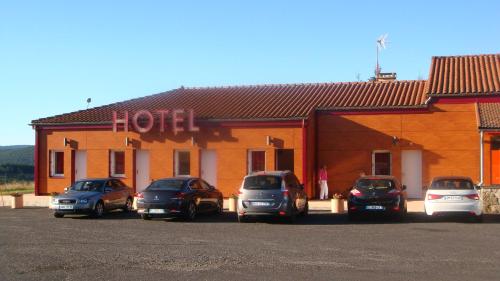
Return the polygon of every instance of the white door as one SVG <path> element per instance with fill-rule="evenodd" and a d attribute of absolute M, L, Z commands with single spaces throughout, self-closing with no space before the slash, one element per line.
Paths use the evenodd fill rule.
<path fill-rule="evenodd" d="M 136 150 L 136 192 L 140 192 L 144 190 L 150 183 L 149 156 L 149 151 L 145 150 Z"/>
<path fill-rule="evenodd" d="M 208 182 L 210 185 L 217 186 L 217 160 L 216 151 L 214 150 L 202 150 L 201 153 L 201 178 Z"/>
<path fill-rule="evenodd" d="M 75 153 L 75 180 L 77 180 L 82 179 L 87 177 L 87 152 L 83 150 L 76 150 Z"/>
<path fill-rule="evenodd" d="M 402 184 L 406 185 L 408 197 L 417 199 L 422 197 L 422 152 L 419 150 L 402 150 Z"/>

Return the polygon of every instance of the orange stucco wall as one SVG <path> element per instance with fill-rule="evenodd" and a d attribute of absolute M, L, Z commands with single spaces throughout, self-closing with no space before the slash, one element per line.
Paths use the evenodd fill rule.
<path fill-rule="evenodd" d="M 275 170 L 275 148 L 282 148 L 294 149 L 294 171 L 301 181 L 302 179 L 302 127 L 272 127 L 247 128 L 221 127 L 212 126 L 201 128 L 200 132 L 194 134 L 195 144 L 191 142 L 191 134 L 183 133 L 175 136 L 170 133 L 160 133 L 156 130 L 142 136 L 135 132 L 126 132 L 120 131 L 115 133 L 110 130 L 41 130 L 39 138 L 39 193 L 44 194 L 52 192 L 60 192 L 71 184 L 72 158 L 72 150 L 87 150 L 87 177 L 109 177 L 109 150 L 125 150 L 126 154 L 125 177 L 123 181 L 130 186 L 134 186 L 134 157 L 136 149 L 144 149 L 150 151 L 150 180 L 174 176 L 174 149 L 190 150 L 191 154 L 191 175 L 200 176 L 200 149 L 215 149 L 217 154 L 217 187 L 227 196 L 238 191 L 242 178 L 247 174 L 247 150 L 252 149 L 262 149 L 266 151 L 266 169 Z M 58 178 L 49 176 L 49 150 L 65 150 L 65 176 Z M 275 141 L 273 145 L 266 145 L 266 136 L 271 136 Z M 64 147 L 63 141 L 64 137 L 71 140 L 71 145 Z M 132 141 L 127 148 L 125 143 L 126 136 Z"/>
<path fill-rule="evenodd" d="M 377 150 L 389 150 L 392 155 L 392 174 L 401 179 L 401 150 L 422 150 L 422 186 L 427 186 L 433 177 L 445 175 L 461 175 L 468 176 L 479 182 L 479 133 L 477 127 L 475 104 L 435 104 L 430 107 L 430 112 L 424 113 L 397 114 L 361 115 L 328 115 L 322 114 L 317 116 L 318 136 L 317 145 L 318 165 L 324 164 L 328 165 L 330 192 L 346 192 L 352 185 L 362 170 L 367 174 L 372 174 L 372 151 Z M 393 135 L 399 139 L 398 144 L 393 144 Z"/>
<path fill-rule="evenodd" d="M 87 151 L 87 177 L 109 177 L 109 150 L 126 150 L 126 176 L 123 180 L 130 186 L 134 186 L 135 154 L 136 149 L 150 150 L 150 180 L 174 176 L 174 149 L 184 149 L 191 151 L 191 175 L 200 176 L 200 150 L 205 149 L 215 149 L 217 154 L 217 187 L 227 196 L 237 192 L 243 178 L 247 172 L 247 153 L 249 149 L 262 149 L 266 151 L 266 170 L 275 170 L 275 148 L 294 148 L 294 172 L 303 182 L 303 157 L 306 156 L 306 189 L 310 197 L 315 198 L 318 193 L 316 174 L 317 168 L 323 164 L 328 165 L 330 194 L 334 192 L 345 192 L 350 188 L 361 171 L 371 175 L 372 165 L 372 151 L 377 150 L 386 150 L 391 152 L 392 160 L 392 174 L 401 179 L 401 151 L 406 150 L 422 150 L 422 186 L 428 185 L 432 177 L 446 175 L 460 175 L 469 176 L 479 183 L 479 133 L 477 127 L 475 104 L 431 104 L 429 111 L 420 113 L 365 114 L 347 115 L 311 114 L 306 124 L 306 153 L 303 154 L 303 130 L 301 126 L 293 127 L 233 127 L 201 126 L 201 131 L 194 134 L 195 142 L 193 146 L 190 133 L 182 133 L 177 136 L 167 133 L 162 134 L 155 130 L 142 136 L 134 132 L 122 132 L 114 133 L 110 130 L 41 130 L 39 134 L 39 192 L 43 194 L 61 191 L 72 183 L 72 151 L 79 149 Z M 65 150 L 65 176 L 61 178 L 49 177 L 49 150 Z M 490 181 L 488 138 L 485 134 L 485 185 Z M 271 145 L 266 145 L 266 136 L 270 136 L 276 141 Z M 71 145 L 64 147 L 63 138 L 71 139 Z M 131 144 L 126 148 L 125 137 L 131 138 Z M 392 143 L 394 135 L 399 140 L 396 144 Z"/>

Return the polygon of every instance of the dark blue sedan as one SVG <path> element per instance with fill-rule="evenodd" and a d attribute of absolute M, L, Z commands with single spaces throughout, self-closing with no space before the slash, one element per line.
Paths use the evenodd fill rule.
<path fill-rule="evenodd" d="M 174 178 L 167 178 L 154 181 L 142 192 L 137 194 L 137 209 L 142 218 L 146 220 L 157 217 L 170 217 L 172 216 L 185 218 L 187 220 L 194 220 L 198 213 L 214 213 L 221 214 L 223 211 L 223 196 L 221 192 L 202 179 L 193 177 L 178 177 Z"/>

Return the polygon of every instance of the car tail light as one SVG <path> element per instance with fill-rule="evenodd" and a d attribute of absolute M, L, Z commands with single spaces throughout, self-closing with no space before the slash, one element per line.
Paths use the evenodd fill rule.
<path fill-rule="evenodd" d="M 174 199 L 184 199 L 185 193 L 181 192 L 179 192 L 175 194 L 173 198 Z"/>
<path fill-rule="evenodd" d="M 355 189 L 352 189 L 350 192 L 350 194 L 356 197 L 359 196 L 363 195 L 362 194 L 359 190 Z"/>
<path fill-rule="evenodd" d="M 286 215 L 286 212 L 282 211 L 281 212 L 280 210 L 279 215 L 283 216 Z"/>
<path fill-rule="evenodd" d="M 393 189 L 389 191 L 388 194 L 389 195 L 394 196 L 398 196 L 402 193 L 400 191 L 396 189 Z"/>
<path fill-rule="evenodd" d="M 430 200 L 435 200 L 440 199 L 444 196 L 443 195 L 433 194 L 428 194 L 427 199 Z"/>
<path fill-rule="evenodd" d="M 477 194 L 468 194 L 470 195 L 465 195 L 465 197 L 466 197 L 473 200 L 479 200 L 479 195 Z"/>
<path fill-rule="evenodd" d="M 399 211 L 400 209 L 399 205 L 395 206 L 393 208 L 394 211 Z"/>
<path fill-rule="evenodd" d="M 285 189 L 285 190 L 282 191 L 283 197 L 288 198 L 289 194 L 289 191 Z"/>
<path fill-rule="evenodd" d="M 138 198 L 144 198 L 144 194 L 141 192 L 139 192 L 135 194 L 135 197 Z"/>

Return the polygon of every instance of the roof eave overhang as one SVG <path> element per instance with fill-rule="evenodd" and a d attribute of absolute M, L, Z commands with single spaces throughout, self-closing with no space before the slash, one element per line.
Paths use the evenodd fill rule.
<path fill-rule="evenodd" d="M 428 93 L 427 96 L 432 97 L 485 97 L 500 96 L 500 92 L 489 92 L 485 93 L 448 93 L 444 94 L 438 93 Z"/>
<path fill-rule="evenodd" d="M 292 123 L 301 121 L 308 118 L 307 116 L 304 117 L 298 116 L 297 117 L 275 118 L 251 118 L 245 119 L 241 118 L 237 119 L 227 119 L 223 118 L 211 119 L 196 119 L 195 121 L 199 123 L 241 123 L 245 122 L 254 123 L 282 122 L 287 122 Z M 109 127 L 113 125 L 112 121 L 107 121 L 103 122 L 75 122 L 53 123 L 48 122 L 32 123 L 28 124 L 33 127 L 65 127 L 72 126 L 79 127 L 77 126 L 86 127 L 101 127 L 105 128 Z"/>

